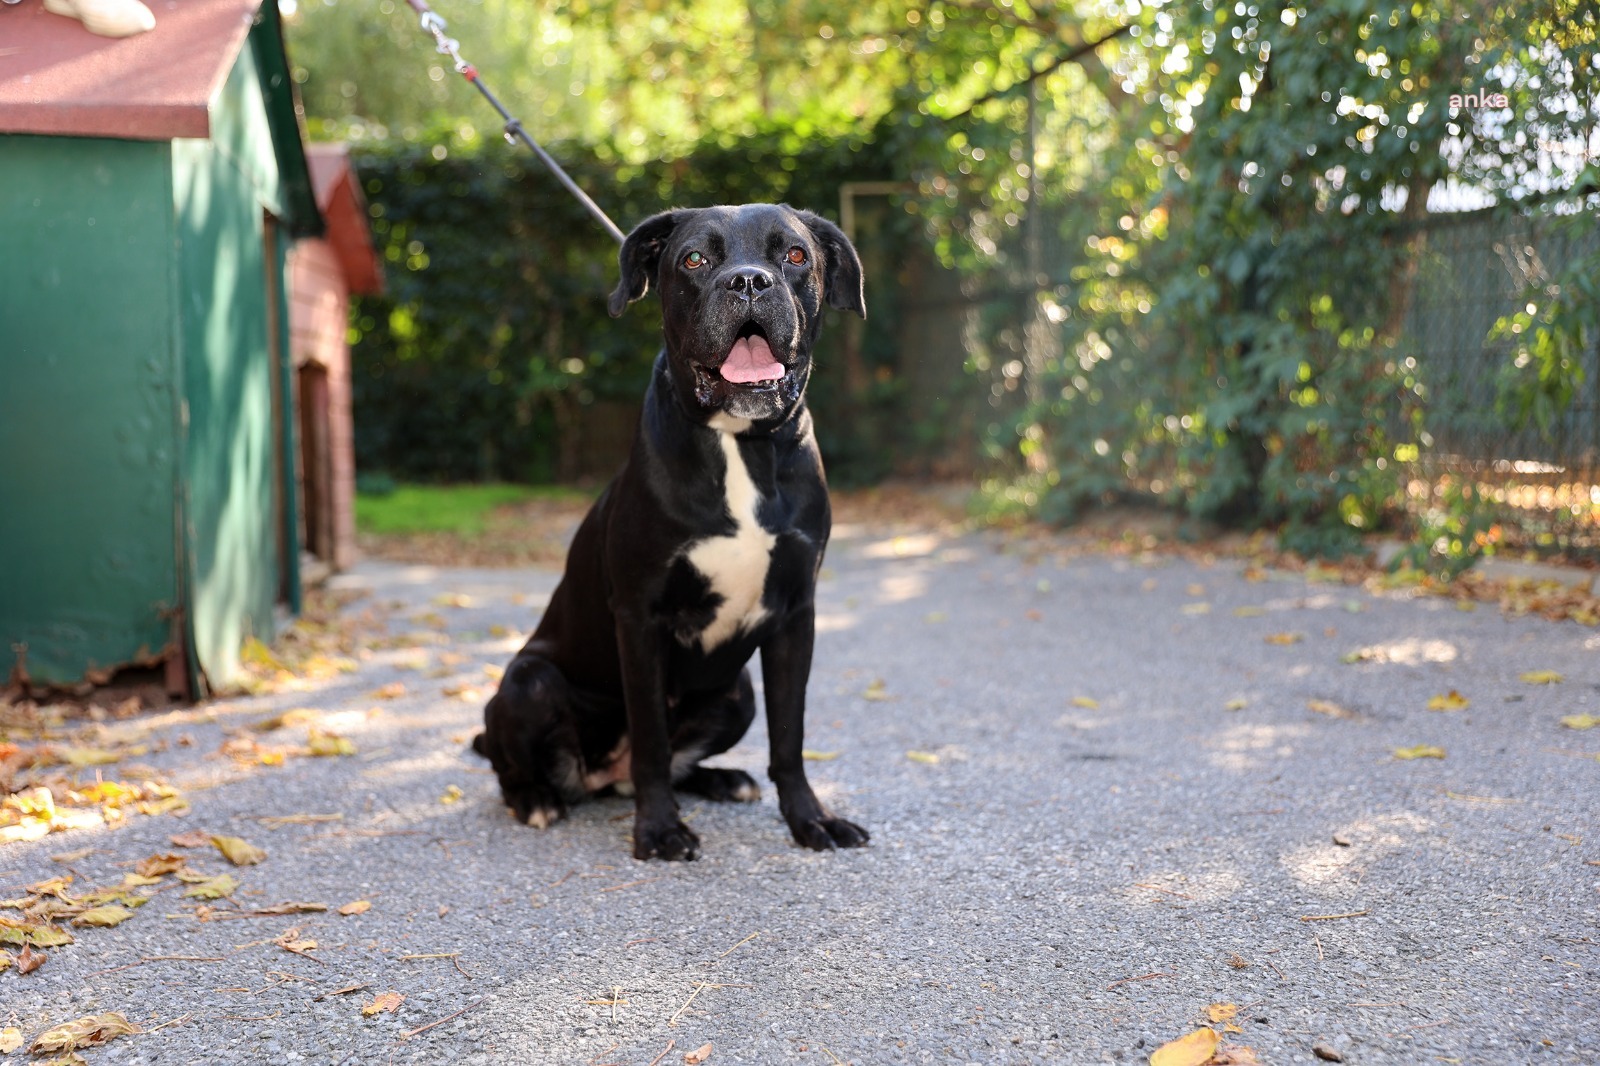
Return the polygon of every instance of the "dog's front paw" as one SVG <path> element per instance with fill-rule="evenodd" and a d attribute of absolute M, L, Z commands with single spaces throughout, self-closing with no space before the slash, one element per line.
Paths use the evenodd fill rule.
<path fill-rule="evenodd" d="M 565 817 L 567 812 L 565 804 L 552 790 L 541 785 L 524 781 L 501 779 L 502 795 L 506 804 L 518 821 L 541 829 L 546 828 Z"/>
<path fill-rule="evenodd" d="M 814 850 L 826 851 L 842 848 L 864 847 L 870 839 L 870 834 L 863 828 L 844 819 L 825 815 L 815 818 L 791 823 L 791 830 L 797 843 Z"/>
<path fill-rule="evenodd" d="M 634 837 L 634 857 L 639 860 L 658 858 L 668 861 L 693 861 L 698 857 L 700 841 L 697 835 L 680 821 L 675 819 L 665 823 L 636 822 Z"/>

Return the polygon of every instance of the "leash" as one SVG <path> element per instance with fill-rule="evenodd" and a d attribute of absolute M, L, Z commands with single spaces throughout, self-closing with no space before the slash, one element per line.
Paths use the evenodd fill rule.
<path fill-rule="evenodd" d="M 507 142 L 513 144 L 519 140 L 528 147 L 613 239 L 620 244 L 626 239 L 624 233 L 543 148 L 527 133 L 519 120 L 512 116 L 482 81 L 475 67 L 465 61 L 460 54 L 458 41 L 445 35 L 446 22 L 422 0 L 407 0 L 408 4 L 418 13 L 422 29 L 434 38 L 438 52 L 450 57 L 454 63 L 454 69 L 475 87 L 504 120 L 503 132 Z"/>

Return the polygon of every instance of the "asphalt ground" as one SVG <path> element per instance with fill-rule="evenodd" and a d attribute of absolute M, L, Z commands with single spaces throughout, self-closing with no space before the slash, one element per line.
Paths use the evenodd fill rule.
<path fill-rule="evenodd" d="M 118 1010 L 145 1031 L 82 1052 L 91 1063 L 674 1063 L 710 1044 L 709 1063 L 1143 1063 L 1161 1045 L 1207 1026 L 1221 1037 L 1218 1062 L 1314 1063 L 1314 1047 L 1355 1064 L 1600 1062 L 1600 730 L 1574 731 L 1562 718 L 1600 714 L 1600 632 L 1593 628 L 1255 570 L 1241 561 L 1073 550 L 1067 542 L 840 527 L 821 584 L 807 744 L 811 777 L 825 803 L 873 832 L 868 849 L 817 855 L 791 843 L 769 786 L 757 805 L 682 800 L 705 854 L 694 864 L 638 863 L 629 856 L 630 801 L 602 798 L 543 832 L 512 821 L 484 762 L 466 750 L 494 677 L 533 625 L 556 574 L 365 564 L 335 581 L 350 599 L 338 624 L 351 663 L 318 661 L 264 693 L 105 725 L 98 742 L 122 760 L 70 772 L 80 782 L 156 775 L 175 786 L 190 808 L 0 846 L 0 896 L 71 872 L 70 893 L 117 883 L 147 856 L 182 853 L 190 869 L 237 878 L 234 896 L 205 903 L 169 875 L 137 892 L 153 897 L 115 928 L 80 928 L 33 973 L 0 972 L 0 1022 L 31 1042 L 49 1025 Z M 267 851 L 263 862 L 234 868 L 212 847 L 176 848 L 172 836 L 238 836 Z M 765 778 L 765 733 L 760 721 L 720 762 Z M 312 727 L 348 741 L 353 755 L 305 756 Z M 261 915 L 287 902 L 326 905 L 325 911 Z M 288 725 L 263 733 L 248 728 L 291 710 Z M 1444 757 L 1398 758 L 1419 745 Z"/>

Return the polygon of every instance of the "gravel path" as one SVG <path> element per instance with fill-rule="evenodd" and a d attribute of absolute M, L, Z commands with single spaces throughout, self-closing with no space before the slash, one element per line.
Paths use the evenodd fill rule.
<path fill-rule="evenodd" d="M 1600 1062 L 1600 732 L 1563 728 L 1562 717 L 1600 714 L 1600 637 L 1595 629 L 1244 570 L 1241 563 L 1064 552 L 988 536 L 882 535 L 842 527 L 822 583 L 808 743 L 812 778 L 824 800 L 874 833 L 868 850 L 818 856 L 791 845 L 769 787 L 757 806 L 683 801 L 706 855 L 693 865 L 641 864 L 628 857 L 629 801 L 595 801 L 547 832 L 520 827 L 504 812 L 485 764 L 465 750 L 493 679 L 536 618 L 555 574 L 364 564 L 337 584 L 366 592 L 346 612 L 366 620 L 359 669 L 272 693 L 136 721 L 145 755 L 193 804 L 187 815 L 131 816 L 115 831 L 85 829 L 0 847 L 0 896 L 72 870 L 75 890 L 115 883 L 148 855 L 179 851 L 202 873 L 232 872 L 240 888 L 207 911 L 167 877 L 149 902 L 116 928 L 83 929 L 34 973 L 0 972 L 0 1022 L 31 1040 L 50 1024 L 118 1010 L 147 1030 L 85 1053 L 98 1063 L 675 1063 L 709 1043 L 709 1063 L 1144 1063 L 1155 1048 L 1207 1024 L 1210 1005 L 1235 1005 L 1220 1062 L 1312 1063 L 1314 1046 L 1354 1064 Z M 306 724 L 255 734 L 247 725 L 301 707 L 356 748 L 348 757 L 302 758 Z M 234 870 L 212 848 L 175 849 L 169 837 L 198 830 L 241 837 L 267 850 L 264 862 Z M 760 725 L 722 761 L 764 778 L 765 733 Z M 365 900 L 366 912 L 245 915 L 293 900 L 339 906 Z M 397 1009 L 366 1017 L 361 1009 L 388 990 L 405 995 Z M 1463 710 L 1428 710 L 1429 699 L 1455 690 L 1470 702 Z M 1415 745 L 1438 746 L 1445 758 L 1397 759 Z M 1559 671 L 1563 682 L 1535 686 L 1520 674 Z"/>

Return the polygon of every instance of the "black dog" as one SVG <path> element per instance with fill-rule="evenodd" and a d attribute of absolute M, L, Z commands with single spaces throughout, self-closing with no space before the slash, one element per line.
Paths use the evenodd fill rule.
<path fill-rule="evenodd" d="M 866 845 L 867 831 L 826 811 L 806 779 L 802 758 L 805 693 L 813 650 L 815 582 L 831 527 L 830 503 L 804 395 L 824 304 L 865 316 L 860 261 L 844 233 L 823 218 L 781 204 L 668 211 L 645 220 L 627 238 L 620 252 L 621 281 L 608 302 L 613 318 L 655 284 L 661 296 L 665 346 L 656 359 L 631 457 L 585 517 L 572 543 L 562 578 L 533 636 L 513 659 L 485 712 L 486 729 L 473 743 L 493 763 L 505 801 L 520 820 L 542 827 L 562 817 L 568 805 L 612 785 L 635 791 L 634 856 L 694 860 L 700 840 L 680 819 L 673 786 L 715 800 L 756 800 L 760 789 L 744 771 L 701 767 L 700 760 L 727 750 L 744 735 L 756 712 L 748 659 L 760 650 L 771 746 L 769 772 L 795 841 L 817 850 Z"/>

